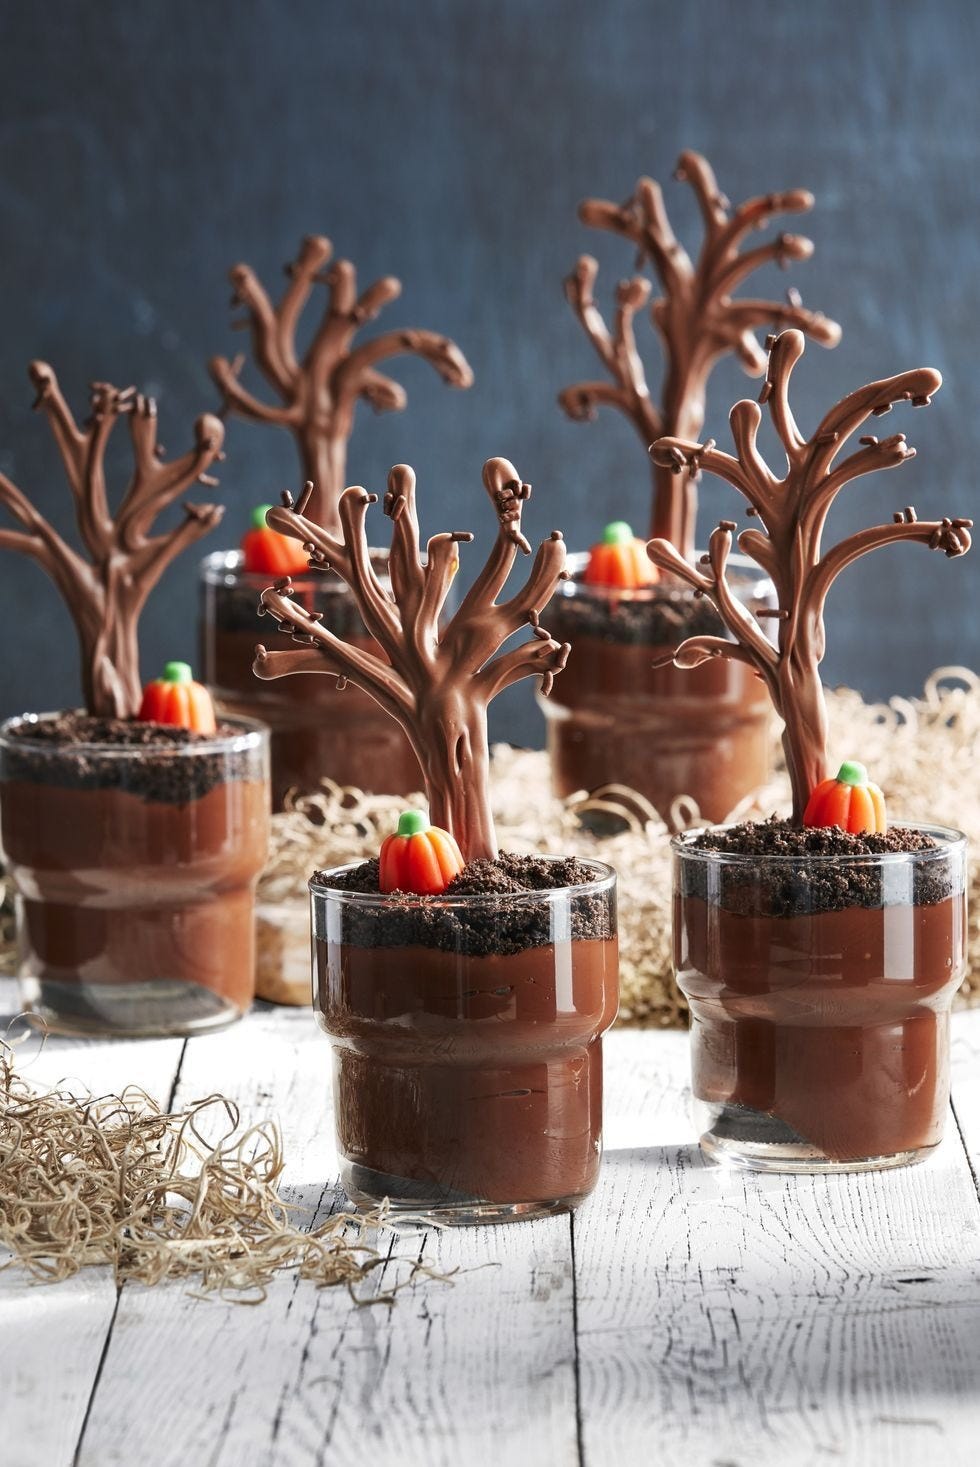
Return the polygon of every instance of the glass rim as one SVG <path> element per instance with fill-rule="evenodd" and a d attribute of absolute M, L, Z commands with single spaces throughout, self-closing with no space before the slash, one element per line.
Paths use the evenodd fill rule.
<path fill-rule="evenodd" d="M 588 563 L 590 551 L 574 551 L 567 554 L 566 567 L 569 576 L 557 587 L 555 595 L 568 597 L 574 594 L 594 595 L 599 599 L 622 601 L 648 602 L 681 596 L 687 598 L 693 595 L 693 589 L 679 581 L 659 581 L 645 587 L 627 588 L 587 584 L 580 578 Z M 756 582 L 752 589 L 755 594 L 766 595 L 766 588 L 771 587 L 774 596 L 775 588 L 771 578 L 756 562 L 746 555 L 737 552 L 729 555 L 728 564 L 747 579 Z M 703 555 L 706 551 L 696 550 L 695 557 Z"/>
<path fill-rule="evenodd" d="M 832 863 L 881 866 L 947 860 L 953 853 L 966 853 L 968 839 L 965 833 L 955 828 L 921 821 L 905 821 L 890 827 L 914 830 L 929 836 L 937 842 L 935 849 L 844 854 L 840 853 L 755 854 L 693 848 L 690 842 L 707 832 L 734 829 L 734 824 L 696 827 L 674 835 L 670 842 L 672 852 L 685 861 L 705 864 L 785 867 L 802 864 L 817 865 Z"/>
<path fill-rule="evenodd" d="M 270 572 L 246 571 L 243 567 L 243 552 L 237 549 L 210 552 L 199 561 L 199 576 L 206 585 L 221 586 L 227 583 L 227 577 L 232 576 L 241 584 L 255 589 L 257 594 L 272 585 L 277 578 Z M 311 586 L 323 594 L 352 594 L 347 584 L 337 572 L 307 570 L 291 574 L 289 578 L 294 586 Z M 368 547 L 371 558 L 388 564 L 389 549 L 381 547 Z"/>
<path fill-rule="evenodd" d="M 222 715 L 219 722 L 235 727 L 236 733 L 198 738 L 195 742 L 153 745 L 89 742 L 57 743 L 14 736 L 11 731 L 14 726 L 28 722 L 34 724 L 62 716 L 59 712 L 46 711 L 38 713 L 23 713 L 9 717 L 0 723 L 0 748 L 31 753 L 31 757 L 66 758 L 95 755 L 102 759 L 132 759 L 148 749 L 154 757 L 177 758 L 190 758 L 227 753 L 238 753 L 260 748 L 269 741 L 269 728 L 263 721 L 240 715 Z"/>
<path fill-rule="evenodd" d="M 517 905 L 538 902 L 559 896 L 588 896 L 601 895 L 616 888 L 617 872 L 611 865 L 598 859 L 576 857 L 584 864 L 601 873 L 593 880 L 573 886 L 561 886 L 509 893 L 442 894 L 425 896 L 402 893 L 398 904 L 400 908 L 420 905 L 456 908 L 491 907 L 504 903 Z M 311 876 L 307 885 L 312 896 L 331 896 L 358 906 L 375 908 L 389 905 L 393 894 L 357 892 L 334 887 Z M 361 860 L 330 868 L 322 874 L 329 876 L 355 870 L 365 863 Z M 533 853 L 542 859 L 557 862 L 568 857 L 547 853 Z"/>

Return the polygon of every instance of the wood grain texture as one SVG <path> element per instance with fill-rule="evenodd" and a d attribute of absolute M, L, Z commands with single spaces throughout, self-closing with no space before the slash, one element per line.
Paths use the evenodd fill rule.
<path fill-rule="evenodd" d="M 684 1089 L 687 1060 L 682 1036 L 619 1035 L 609 1088 L 610 1146 L 598 1193 L 574 1224 L 585 1459 L 593 1467 L 637 1459 L 656 1442 L 659 1464 L 803 1465 L 831 1460 L 896 1467 L 976 1462 L 977 1359 L 980 1348 L 980 1206 L 955 1125 L 932 1160 L 908 1171 L 835 1178 L 762 1178 L 706 1167 L 690 1143 Z"/>
<path fill-rule="evenodd" d="M 452 1285 L 420 1280 L 392 1306 L 353 1307 L 347 1293 L 282 1279 L 257 1310 L 218 1301 L 195 1301 L 182 1286 L 124 1290 L 79 1457 L 79 1467 L 153 1462 L 154 1466 L 280 1467 L 341 1461 L 369 1452 L 376 1466 L 476 1462 L 490 1448 L 501 1466 L 524 1464 L 529 1439 L 550 1465 L 577 1462 L 570 1227 L 566 1217 L 537 1225 L 385 1238 L 393 1260 L 377 1275 L 373 1292 L 383 1291 L 399 1272 L 397 1256 L 425 1254 L 440 1272 L 467 1271 Z M 329 1046 L 306 1011 L 261 1014 L 222 1035 L 188 1043 L 177 1102 L 219 1089 L 241 1104 L 244 1120 L 279 1114 L 287 1127 L 288 1196 L 315 1216 L 337 1205 L 329 1087 Z"/>
<path fill-rule="evenodd" d="M 952 1048 L 952 1081 L 954 1113 L 980 1196 L 980 1008 L 969 1012 L 957 1014 L 954 1018 Z"/>
<path fill-rule="evenodd" d="M 284 1277 L 258 1309 L 194 1299 L 184 1285 L 123 1289 L 117 1306 L 111 1279 L 94 1272 L 55 1288 L 33 1287 L 14 1271 L 0 1273 L 0 1384 L 4 1406 L 3 1467 L 303 1467 L 369 1458 L 375 1464 L 541 1463 L 557 1467 L 619 1467 L 633 1461 L 692 1467 L 809 1467 L 834 1461 L 865 1467 L 973 1467 L 980 1330 L 980 1202 L 956 1126 L 931 1162 L 906 1172 L 828 1179 L 753 1178 L 705 1167 L 689 1141 L 686 1035 L 616 1031 L 607 1041 L 606 1157 L 599 1189 L 573 1221 L 390 1238 L 391 1260 L 372 1285 L 380 1291 L 398 1267 L 394 1257 L 424 1250 L 439 1268 L 465 1270 L 453 1285 L 419 1281 L 392 1306 L 355 1307 L 341 1290 L 321 1291 Z M 280 1114 L 286 1129 L 288 1195 L 314 1217 L 337 1205 L 329 1098 L 329 1047 L 304 1011 L 264 1011 L 224 1034 L 188 1042 L 181 1067 L 178 1103 L 221 1089 L 239 1100 L 247 1120 Z M 165 1099 L 181 1047 L 178 1041 L 114 1044 L 57 1042 L 47 1049 L 36 1073 L 49 1081 L 71 1071 L 96 1090 L 138 1079 Z M 980 1155 L 980 1013 L 958 1017 L 954 1029 L 956 1104 L 968 1148 Z"/>
<path fill-rule="evenodd" d="M 5 1467 L 66 1467 L 71 1462 L 116 1309 L 117 1291 L 109 1270 L 85 1270 L 59 1285 L 38 1285 L 16 1267 L 0 1271 L 0 1401 L 4 1407 L 0 1456 Z M 167 1102 L 183 1046 L 181 1040 L 163 1040 L 134 1045 L 92 1040 L 49 1039 L 40 1053 L 29 1059 L 36 1046 L 33 1038 L 23 1045 L 24 1073 L 39 1084 L 54 1084 L 66 1079 L 99 1094 L 113 1092 L 136 1081 L 162 1103 Z M 16 1013 L 15 986 L 0 979 L 0 1013 Z"/>

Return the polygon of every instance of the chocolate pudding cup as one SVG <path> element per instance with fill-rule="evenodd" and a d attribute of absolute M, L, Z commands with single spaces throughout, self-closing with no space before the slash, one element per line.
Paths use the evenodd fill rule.
<path fill-rule="evenodd" d="M 222 1027 L 247 1012 L 254 994 L 254 894 L 268 851 L 268 731 L 250 720 L 225 720 L 212 738 L 146 724 L 101 725 L 115 736 L 103 742 L 59 739 L 56 728 L 67 716 L 49 714 L 9 719 L 0 729 L 0 847 L 15 896 L 18 975 L 24 1004 L 56 1032 L 129 1036 L 182 1035 Z M 124 742 L 129 728 L 156 742 Z M 77 715 L 80 730 L 100 723 Z"/>
<path fill-rule="evenodd" d="M 330 885 L 350 867 L 320 874 L 311 882 L 315 1010 L 333 1048 L 337 1137 L 343 1186 L 355 1203 L 373 1205 L 386 1197 L 395 1211 L 423 1212 L 449 1224 L 496 1223 L 544 1216 L 574 1208 L 596 1184 L 601 1152 L 602 1040 L 619 1007 L 615 872 L 600 862 L 587 862 L 594 879 L 581 885 L 498 895 L 422 897 L 357 893 Z"/>
<path fill-rule="evenodd" d="M 295 650 L 295 643 L 268 617 L 258 615 L 259 597 L 275 577 L 243 571 L 241 552 L 217 552 L 202 561 L 200 626 L 202 674 L 221 710 L 231 715 L 258 718 L 271 729 L 271 792 L 273 809 L 280 810 L 290 790 L 303 794 L 315 790 L 323 777 L 373 793 L 406 795 L 420 788 L 418 761 L 399 725 L 367 694 L 350 684 L 340 692 L 333 677 L 298 675 L 264 683 L 251 672 L 257 643 L 271 650 Z M 335 575 L 315 573 L 291 577 L 297 604 L 322 614 L 322 624 L 345 642 L 377 652 L 348 587 Z M 371 556 L 387 565 L 387 552 L 377 551 Z"/>
<path fill-rule="evenodd" d="M 557 640 L 571 643 L 569 661 L 549 696 L 537 699 L 545 717 L 554 791 L 560 798 L 614 784 L 628 787 L 646 798 L 668 824 L 673 824 L 673 804 L 681 796 L 693 798 L 702 817 L 710 823 L 721 821 L 768 779 L 770 765 L 770 702 L 765 686 L 744 663 L 715 657 L 693 670 L 654 664 L 668 657 L 687 636 L 700 635 L 728 636 L 708 598 L 696 598 L 691 588 L 666 580 L 633 591 L 585 584 L 582 579 L 589 557 L 578 553 L 569 557 L 569 579 L 560 584 L 547 611 L 548 630 Z M 757 566 L 742 556 L 731 556 L 729 564 L 733 587 L 748 609 L 775 607 L 775 587 Z"/>
<path fill-rule="evenodd" d="M 951 1001 L 966 969 L 966 840 L 960 832 L 921 824 L 905 828 L 932 838 L 932 849 L 864 855 L 736 855 L 692 847 L 700 832 L 689 832 L 673 840 L 674 962 L 677 981 L 691 1009 L 692 1085 L 701 1149 L 713 1159 L 757 1171 L 824 1172 L 882 1169 L 920 1161 L 941 1141 L 949 1096 L 949 1018 Z"/>

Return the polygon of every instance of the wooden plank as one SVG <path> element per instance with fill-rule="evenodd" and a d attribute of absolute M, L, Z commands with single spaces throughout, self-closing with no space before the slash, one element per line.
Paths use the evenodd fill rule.
<path fill-rule="evenodd" d="M 832 1178 L 764 1178 L 707 1167 L 692 1144 L 684 1087 L 688 1073 L 684 1037 L 622 1033 L 611 1048 L 606 1164 L 598 1192 L 575 1222 L 579 1362 L 585 1460 L 589 1467 L 651 1459 L 666 1467 L 729 1464 L 781 1467 L 833 1460 L 899 1467 L 957 1467 L 976 1463 L 976 1401 L 980 1314 L 980 1212 L 965 1154 L 954 1125 L 935 1157 L 922 1166 L 896 1172 Z"/>
<path fill-rule="evenodd" d="M 970 1161 L 975 1183 L 980 1196 L 980 1008 L 955 1015 L 953 1033 L 952 1060 L 952 1080 L 953 1106 L 959 1130 Z"/>
<path fill-rule="evenodd" d="M 67 1467 L 71 1463 L 116 1307 L 117 1291 L 109 1269 L 86 1269 L 65 1282 L 51 1286 L 36 1284 L 21 1270 L 13 1266 L 0 1272 L 0 1397 L 3 1403 L 3 1460 L 19 1467 Z M 136 1081 L 163 1104 L 170 1094 L 183 1046 L 180 1040 L 129 1042 L 49 1038 L 39 1056 L 24 1067 L 24 1074 L 40 1084 L 53 1084 L 67 1078 L 100 1094 L 114 1091 Z M 13 983 L 0 983 L 0 1012 L 15 1013 L 18 1007 Z M 22 1051 L 28 1061 L 30 1043 Z"/>
<path fill-rule="evenodd" d="M 573 1292 L 569 1222 L 565 1217 L 530 1226 L 453 1230 L 393 1242 L 393 1252 L 417 1254 L 421 1247 L 439 1270 L 470 1269 L 454 1286 L 423 1280 L 404 1292 L 395 1305 L 357 1308 L 343 1292 L 282 1279 L 260 1309 L 192 1299 L 180 1285 L 124 1292 L 79 1456 L 80 1467 L 130 1467 L 134 1462 L 173 1467 L 294 1467 L 369 1457 L 375 1466 L 423 1467 L 493 1460 L 499 1467 L 539 1460 L 555 1467 L 577 1463 L 574 1387 Z M 306 1011 L 259 1014 L 226 1034 L 189 1043 L 181 1074 L 180 1101 L 219 1089 L 236 1099 L 249 1120 L 278 1113 L 283 1122 L 289 1163 L 286 1181 L 293 1200 L 318 1213 L 336 1205 L 328 1046 Z M 384 1290 L 391 1275 L 387 1269 L 374 1286 Z"/>

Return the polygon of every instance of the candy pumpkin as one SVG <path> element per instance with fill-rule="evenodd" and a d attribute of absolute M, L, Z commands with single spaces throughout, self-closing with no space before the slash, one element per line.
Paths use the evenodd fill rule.
<path fill-rule="evenodd" d="M 145 685 L 138 720 L 185 728 L 201 734 L 213 734 L 217 728 L 212 700 L 207 688 L 194 681 L 191 666 L 184 662 L 170 662 L 165 665 L 162 677 Z"/>
<path fill-rule="evenodd" d="M 266 522 L 267 511 L 273 506 L 267 504 L 258 506 L 253 511 L 251 517 L 251 527 L 242 538 L 243 566 L 247 572 L 266 574 L 278 577 L 302 574 L 308 569 L 308 560 L 306 552 L 300 542 L 271 528 Z"/>
<path fill-rule="evenodd" d="M 431 825 L 424 814 L 414 810 L 401 813 L 396 833 L 386 837 L 380 849 L 379 880 L 381 892 L 388 893 L 396 890 L 422 895 L 436 895 L 444 892 L 453 878 L 464 869 L 464 861 L 454 837 L 444 830 Z"/>
<path fill-rule="evenodd" d="M 583 579 L 586 584 L 623 589 L 636 589 L 652 585 L 659 580 L 659 572 L 647 556 L 645 542 L 634 536 L 631 528 L 626 522 L 618 521 L 608 524 L 604 529 L 601 541 L 591 549 Z"/>
<path fill-rule="evenodd" d="M 887 818 L 884 797 L 879 787 L 869 781 L 865 765 L 855 761 L 846 761 L 840 767 L 837 776 L 820 782 L 812 793 L 805 809 L 803 823 L 809 827 L 826 827 L 837 826 L 846 831 L 857 834 L 884 833 L 887 829 Z"/>

